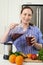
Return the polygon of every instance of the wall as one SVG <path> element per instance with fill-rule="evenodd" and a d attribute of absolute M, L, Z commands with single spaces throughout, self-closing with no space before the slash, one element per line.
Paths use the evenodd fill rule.
<path fill-rule="evenodd" d="M 30 3 L 35 4 L 43 4 L 43 0 L 39 0 L 41 1 L 37 0 L 36 1 L 34 0 L 29 0 L 31 1 L 27 0 L 0 0 L 0 39 L 1 39 L 8 26 L 11 22 L 14 22 L 19 23 L 20 20 L 19 19 L 20 15 L 19 17 L 21 5 L 25 3 L 26 3 L 29 4 L 27 3 L 32 4 Z M 0 44 L 0 53 L 3 53 L 3 44 Z M 1 52 L 1 50 L 2 50 L 2 51 Z"/>

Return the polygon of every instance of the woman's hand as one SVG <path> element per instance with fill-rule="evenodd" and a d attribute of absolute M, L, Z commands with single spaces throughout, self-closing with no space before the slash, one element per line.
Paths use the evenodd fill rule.
<path fill-rule="evenodd" d="M 6 31 L 4 35 L 1 40 L 2 43 L 6 42 L 6 41 L 8 37 L 9 31 L 14 28 L 18 25 L 20 24 L 11 23 L 7 30 Z"/>
<path fill-rule="evenodd" d="M 33 36 L 32 35 L 31 43 L 33 46 L 36 42 L 37 44 L 36 38 Z"/>
<path fill-rule="evenodd" d="M 31 40 L 31 42 L 32 46 L 33 46 L 37 49 L 39 50 L 42 49 L 42 44 L 37 43 L 36 39 L 35 38 L 34 36 Z"/>
<path fill-rule="evenodd" d="M 11 23 L 8 28 L 11 30 L 12 29 L 19 25 L 20 24 Z"/>

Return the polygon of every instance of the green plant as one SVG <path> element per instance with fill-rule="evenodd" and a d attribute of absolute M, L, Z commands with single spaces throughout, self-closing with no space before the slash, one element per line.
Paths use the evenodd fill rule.
<path fill-rule="evenodd" d="M 24 53 L 20 52 L 14 52 L 16 53 L 11 52 L 10 55 L 13 54 L 17 56 L 21 55 L 22 56 L 24 57 L 22 58 L 26 58 L 27 57 Z"/>
<path fill-rule="evenodd" d="M 43 61 L 43 47 L 38 53 L 38 59 Z"/>

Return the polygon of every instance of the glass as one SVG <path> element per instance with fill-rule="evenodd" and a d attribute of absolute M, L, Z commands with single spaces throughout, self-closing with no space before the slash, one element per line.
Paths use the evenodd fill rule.
<path fill-rule="evenodd" d="M 31 43 L 31 39 L 33 38 L 33 34 L 31 30 L 28 35 L 27 33 L 26 36 L 26 41 L 29 46 L 30 46 L 34 43 Z"/>
<path fill-rule="evenodd" d="M 30 46 L 32 45 L 31 40 L 33 37 L 32 36 L 30 37 L 26 37 L 27 44 Z"/>

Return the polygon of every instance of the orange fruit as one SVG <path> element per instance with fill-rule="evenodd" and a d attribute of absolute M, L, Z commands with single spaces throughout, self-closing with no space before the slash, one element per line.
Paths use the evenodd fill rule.
<path fill-rule="evenodd" d="M 32 54 L 27 54 L 27 57 L 31 59 Z"/>
<path fill-rule="evenodd" d="M 22 65 L 23 61 L 23 57 L 19 55 L 19 56 L 16 57 L 16 64 L 18 65 Z"/>
<path fill-rule="evenodd" d="M 16 55 L 12 54 L 9 56 L 9 60 L 11 63 L 15 63 Z"/>

